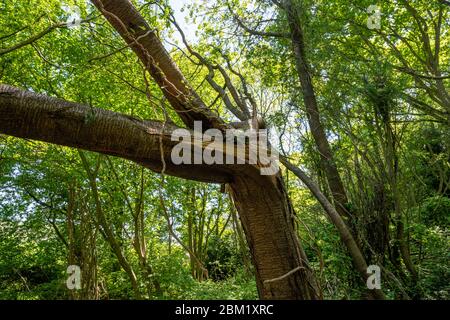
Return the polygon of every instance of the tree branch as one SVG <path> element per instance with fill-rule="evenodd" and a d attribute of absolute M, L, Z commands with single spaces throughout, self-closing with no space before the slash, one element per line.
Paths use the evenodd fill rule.
<path fill-rule="evenodd" d="M 10 48 L 0 49 L 0 56 L 11 52 L 19 49 L 25 46 L 33 44 L 35 42 L 56 29 L 61 28 L 66 28 L 68 23 L 64 22 L 60 22 L 50 26 L 45 29 L 39 33 L 23 41 L 18 43 Z M 81 20 L 80 23 L 84 23 L 89 21 L 93 19 L 94 18 L 90 18 L 90 19 Z"/>
<path fill-rule="evenodd" d="M 216 183 L 223 183 L 230 182 L 232 173 L 248 169 L 248 166 L 236 165 L 210 165 L 202 164 L 190 165 L 184 164 L 176 165 L 171 162 L 171 150 L 179 141 L 171 141 L 171 135 L 178 127 L 171 124 L 155 121 L 140 120 L 123 114 L 53 98 L 31 92 L 24 91 L 14 87 L 0 84 L 0 133 L 22 138 L 27 138 L 65 146 L 72 147 L 128 159 L 144 166 L 156 172 L 161 172 L 164 160 L 166 165 L 165 173 L 175 176 L 192 180 Z M 164 153 L 162 157 L 160 150 L 161 145 Z"/>
<path fill-rule="evenodd" d="M 241 28 L 248 33 L 252 35 L 264 37 L 286 38 L 288 39 L 290 38 L 290 34 L 288 33 L 274 32 L 269 32 L 256 30 L 249 27 L 242 21 L 238 15 L 234 12 L 229 4 L 228 3 L 228 8 L 234 19 Z"/>

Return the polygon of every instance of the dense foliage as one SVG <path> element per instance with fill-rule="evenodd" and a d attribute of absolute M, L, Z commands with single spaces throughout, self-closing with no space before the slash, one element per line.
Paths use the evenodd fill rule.
<path fill-rule="evenodd" d="M 380 29 L 369 29 L 366 24 L 371 0 L 333 1 L 294 0 L 303 26 L 305 51 L 309 61 L 323 126 L 348 197 L 346 208 L 351 214 L 349 224 L 368 264 L 382 265 L 382 289 L 389 299 L 450 299 L 450 104 L 449 89 L 450 52 L 449 6 L 447 1 L 384 1 L 378 5 L 382 14 Z M 50 144 L 0 135 L 0 299 L 258 299 L 254 270 L 243 228 L 226 187 L 189 181 L 154 173 L 126 160 Z M 257 103 L 258 112 L 270 128 L 272 143 L 296 165 L 306 171 L 319 185 L 323 193 L 330 199 L 332 194 L 310 126 L 289 37 L 269 36 L 289 30 L 289 17 L 272 1 L 222 1 L 185 1 L 183 15 L 173 11 L 167 2 L 132 1 L 153 28 L 157 28 L 173 58 L 210 107 L 227 120 L 235 120 L 220 96 L 205 80 L 211 75 L 206 63 L 199 63 L 198 54 L 210 64 L 224 66 L 240 92 L 247 91 Z M 143 119 L 170 119 L 182 125 L 143 66 L 92 4 L 86 1 L 28 0 L 2 0 L 0 4 L 0 82 L 57 97 L 123 113 Z M 283 167 L 282 171 L 296 215 L 298 234 L 326 299 L 359 299 L 366 297 L 367 290 L 359 279 L 346 248 L 316 199 L 294 174 Z M 67 290 L 67 265 L 80 265 L 82 272 L 82 290 Z M 199 28 L 195 36 L 191 29 L 184 44 L 173 20 L 182 16 L 190 23 L 178 22 L 182 30 L 186 25 Z M 68 20 L 77 7 L 83 20 L 79 26 L 47 28 Z M 226 79 L 215 69 L 215 83 L 225 88 Z"/>

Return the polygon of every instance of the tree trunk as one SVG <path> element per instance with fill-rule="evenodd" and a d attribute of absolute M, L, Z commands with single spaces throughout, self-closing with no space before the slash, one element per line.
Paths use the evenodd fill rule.
<path fill-rule="evenodd" d="M 307 113 L 309 125 L 312 134 L 321 159 L 321 166 L 326 176 L 335 204 L 337 210 L 341 216 L 347 219 L 347 223 L 351 224 L 351 216 L 345 207 L 348 201 L 346 192 L 336 165 L 331 148 L 327 139 L 325 131 L 321 119 L 314 88 L 311 77 L 309 63 L 306 55 L 303 31 L 299 15 L 299 10 L 291 0 L 285 0 L 285 8 L 290 28 L 294 56 L 298 75 L 302 90 L 303 98 Z"/>
<path fill-rule="evenodd" d="M 95 211 L 98 227 L 102 229 L 105 240 L 107 241 L 121 266 L 129 277 L 134 294 L 136 299 L 141 299 L 141 294 L 135 273 L 131 265 L 128 261 L 118 241 L 117 240 L 113 230 L 108 222 L 102 207 L 97 184 L 97 177 L 98 169 L 101 163 L 97 163 L 97 167 L 93 172 L 91 169 L 87 159 L 83 152 L 79 151 L 79 154 L 84 168 L 87 175 L 92 194 L 95 204 Z"/>
<path fill-rule="evenodd" d="M 238 165 L 232 175 L 231 187 L 239 214 L 241 218 L 256 269 L 258 290 L 261 298 L 298 299 L 315 299 L 320 298 L 313 274 L 307 264 L 307 259 L 300 245 L 291 217 L 294 213 L 280 176 L 270 179 L 262 177 L 259 173 L 251 172 L 253 167 Z M 155 33 L 129 1 L 92 0 L 105 17 L 131 47 L 144 64 L 184 123 L 192 128 L 193 120 L 201 120 L 204 128 L 224 129 L 223 121 L 215 117 L 205 106 L 202 100 L 190 86 L 169 55 Z M 284 276 L 296 268 L 302 269 L 280 280 L 264 284 L 265 281 Z"/>
<path fill-rule="evenodd" d="M 307 258 L 299 242 L 297 233 L 294 226 L 294 217 L 295 213 L 293 209 L 280 176 L 260 178 L 260 181 L 246 177 L 238 177 L 230 184 L 232 196 L 242 222 L 256 272 L 256 278 L 259 295 L 264 299 L 321 299 L 322 297 L 314 276 L 308 265 Z"/>
<path fill-rule="evenodd" d="M 211 112 L 186 79 L 170 56 L 159 38 L 155 29 L 151 28 L 145 20 L 129 0 L 91 0 L 108 21 L 122 37 L 132 49 L 144 65 L 160 88 L 167 99 L 179 116 L 188 127 L 192 128 L 195 121 L 202 121 L 203 128 L 219 128 L 223 125 L 223 121 Z"/>

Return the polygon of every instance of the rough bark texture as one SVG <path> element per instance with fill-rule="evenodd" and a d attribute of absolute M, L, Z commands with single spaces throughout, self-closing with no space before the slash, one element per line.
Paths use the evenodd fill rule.
<path fill-rule="evenodd" d="M 233 177 L 231 186 L 250 247 L 257 274 L 259 294 L 261 298 L 310 299 L 318 297 L 313 275 L 307 268 L 306 258 L 301 248 L 293 225 L 289 220 L 292 213 L 292 207 L 280 177 L 278 183 L 267 184 L 266 179 L 259 174 L 259 170 L 253 166 L 241 166 L 237 165 L 231 175 Z M 131 47 L 147 68 L 164 93 L 174 109 L 187 126 L 192 127 L 194 120 L 202 120 L 204 128 L 224 129 L 226 125 L 206 108 L 202 100 L 190 86 L 169 55 L 164 48 L 160 40 L 139 13 L 128 0 L 93 0 L 93 2 L 111 24 Z M 272 290 L 263 286 L 264 281 L 270 280 L 284 275 L 299 267 L 303 270 L 276 283 L 271 282 Z M 261 205 L 262 201 L 260 195 L 265 193 L 268 197 L 270 205 Z M 273 223 L 269 229 L 264 221 L 269 221 Z"/>
<path fill-rule="evenodd" d="M 125 115 L 105 110 L 45 96 L 25 91 L 6 85 L 0 85 L 0 133 L 6 134 L 22 138 L 28 138 L 120 157 L 134 161 L 156 172 L 161 172 L 163 164 L 160 152 L 162 146 L 164 151 L 165 170 L 167 174 L 198 181 L 207 182 L 224 183 L 231 180 L 230 170 L 212 165 L 174 165 L 171 161 L 170 156 L 172 147 L 179 142 L 171 142 L 171 133 L 179 127 L 157 121 L 145 121 Z"/>
<path fill-rule="evenodd" d="M 0 89 L 0 133 L 74 147 L 129 159 L 155 171 L 198 181 L 221 183 L 229 183 L 245 232 L 255 266 L 259 293 L 262 299 L 321 299 L 313 274 L 307 264 L 307 260 L 298 240 L 292 217 L 294 213 L 280 176 L 262 177 L 257 165 L 173 165 L 170 159 L 171 148 L 178 142 L 170 142 L 170 134 L 176 127 L 156 121 L 143 121 L 108 111 L 54 99 L 2 85 Z M 214 128 L 223 130 L 228 127 L 223 121 L 206 108 L 202 100 L 190 86 L 165 49 L 157 35 L 128 0 L 91 0 L 141 60 L 179 116 L 188 127 L 192 129 L 194 121 L 202 121 L 203 129 Z"/>
<path fill-rule="evenodd" d="M 330 220 L 338 230 L 341 239 L 351 255 L 354 266 L 363 279 L 367 280 L 367 264 L 355 239 L 358 239 L 358 233 L 351 214 L 346 208 L 348 201 L 347 195 L 342 181 L 329 143 L 322 122 L 315 92 L 311 77 L 310 68 L 305 49 L 304 37 L 299 9 L 291 0 L 286 0 L 284 4 L 290 27 L 294 55 L 297 71 L 302 88 L 303 98 L 307 113 L 309 126 L 321 158 L 321 167 L 325 174 L 334 202 L 334 208 L 318 187 L 296 168 L 290 166 L 290 170 L 294 172 L 308 187 L 321 204 L 328 216 Z M 384 293 L 380 290 L 374 290 L 370 294 L 376 299 L 384 299 Z"/>
<path fill-rule="evenodd" d="M 244 176 L 235 178 L 231 186 L 233 199 L 241 219 L 256 271 L 257 286 L 260 296 L 265 299 L 320 299 L 321 295 L 318 289 L 313 273 L 309 267 L 305 253 L 300 245 L 294 225 L 294 217 L 295 213 L 292 207 L 281 178 L 277 176 L 266 177 L 257 181 Z M 289 273 L 298 269 L 290 275 Z"/>

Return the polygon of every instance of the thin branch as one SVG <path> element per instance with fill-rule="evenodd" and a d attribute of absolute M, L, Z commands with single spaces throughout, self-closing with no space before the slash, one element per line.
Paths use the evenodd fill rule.
<path fill-rule="evenodd" d="M 234 19 L 241 28 L 248 33 L 252 35 L 264 37 L 285 38 L 289 39 L 291 34 L 287 33 L 277 32 L 269 32 L 256 30 L 246 25 L 240 18 L 233 10 L 229 4 L 227 3 L 228 8 Z"/>
<path fill-rule="evenodd" d="M 285 274 L 281 276 L 276 278 L 270 279 L 264 281 L 264 284 L 266 284 L 279 281 L 284 279 L 288 277 L 298 271 L 299 271 L 306 268 L 302 267 L 298 266 L 300 267 L 297 267 Z"/>
<path fill-rule="evenodd" d="M 32 44 L 46 35 L 55 30 L 60 28 L 64 28 L 68 27 L 68 23 L 64 22 L 62 22 L 50 26 L 45 29 L 39 33 L 9 48 L 4 49 L 0 49 L 0 55 L 4 55 L 21 48 Z M 90 19 L 85 19 L 80 22 L 81 23 L 85 23 L 95 18 L 88 18 Z"/>

